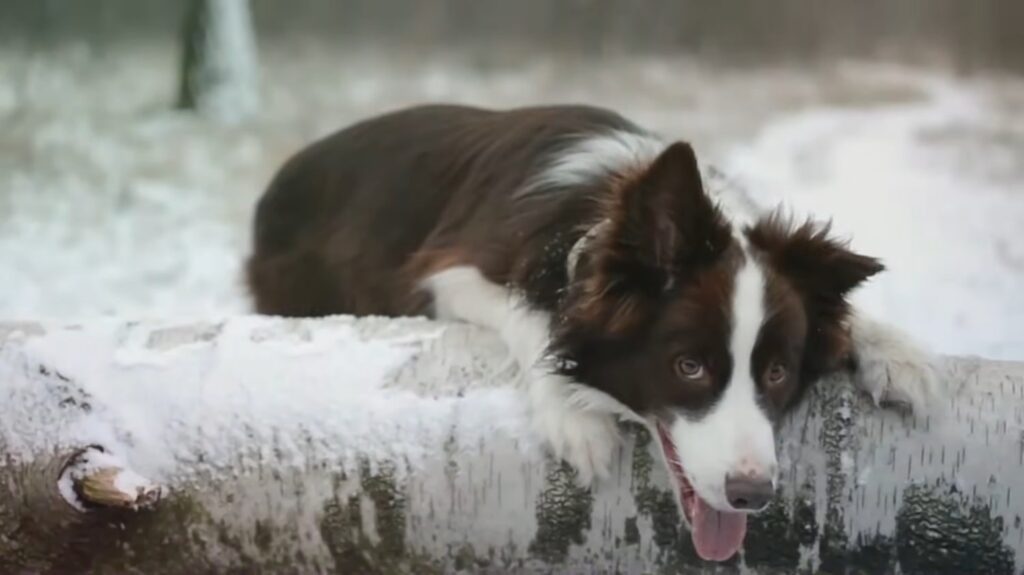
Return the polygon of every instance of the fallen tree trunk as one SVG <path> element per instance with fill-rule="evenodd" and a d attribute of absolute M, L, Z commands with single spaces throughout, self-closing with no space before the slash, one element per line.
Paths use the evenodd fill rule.
<path fill-rule="evenodd" d="M 512 383 L 517 376 L 499 341 L 473 328 L 419 320 L 238 318 L 223 322 L 183 325 L 101 322 L 80 326 L 0 325 L 0 523 L 0 573 L 125 573 L 326 572 L 344 573 L 517 572 L 796 572 L 941 574 L 986 573 L 1016 575 L 1024 562 L 1024 365 L 949 359 L 945 367 L 954 391 L 944 413 L 922 419 L 875 407 L 839 379 L 825 382 L 787 422 L 782 434 L 783 491 L 768 510 L 752 518 L 743 555 L 720 567 L 699 562 L 677 515 L 665 472 L 643 429 L 628 428 L 614 476 L 593 490 L 576 488 L 570 470 L 546 458 L 527 425 L 525 402 Z"/>

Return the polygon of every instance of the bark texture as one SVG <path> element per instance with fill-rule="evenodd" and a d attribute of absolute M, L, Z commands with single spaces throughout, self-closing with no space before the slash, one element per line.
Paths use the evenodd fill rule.
<path fill-rule="evenodd" d="M 787 573 L 1020 574 L 1024 566 L 1024 365 L 949 358 L 944 366 L 952 389 L 948 403 L 934 414 L 917 418 L 871 405 L 840 378 L 823 382 L 784 426 L 781 442 L 784 488 L 768 510 L 752 518 L 744 553 L 724 565 L 702 564 L 696 557 L 668 489 L 668 479 L 644 429 L 627 426 L 614 477 L 591 490 L 578 488 L 570 470 L 544 456 L 528 426 L 524 403 L 513 385 L 518 376 L 496 339 L 471 327 L 417 320 L 236 318 L 229 321 L 182 325 L 100 322 L 79 326 L 8 324 L 0 326 L 0 523 L 0 573 L 435 573 L 460 572 L 509 573 Z M 79 497 L 100 494 L 79 511 L 57 485 L 70 471 L 93 482 L 90 489 L 71 490 Z M 82 448 L 101 446 L 93 466 L 83 465 Z M 138 478 L 135 483 L 119 481 L 122 472 Z"/>

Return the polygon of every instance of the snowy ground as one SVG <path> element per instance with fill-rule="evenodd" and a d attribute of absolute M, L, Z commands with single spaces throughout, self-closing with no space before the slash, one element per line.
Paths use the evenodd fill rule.
<path fill-rule="evenodd" d="M 903 326 L 939 351 L 1024 360 L 1024 229 L 1024 80 L 997 78 L 956 79 L 936 73 L 853 64 L 813 70 L 773 69 L 727 71 L 684 60 L 605 61 L 600 63 L 511 58 L 496 70 L 459 57 L 422 58 L 333 53 L 315 48 L 264 49 L 265 113 L 251 124 L 220 126 L 168 111 L 175 80 L 173 51 L 144 45 L 131 53 L 95 54 L 82 49 L 43 54 L 0 51 L 0 319 L 45 317 L 69 320 L 105 315 L 158 318 L 220 316 L 247 310 L 238 272 L 248 245 L 249 220 L 256 197 L 280 161 L 305 142 L 361 116 L 410 103 L 446 100 L 502 107 L 539 102 L 582 101 L 616 107 L 643 124 L 694 141 L 707 157 L 768 205 L 781 201 L 798 211 L 831 218 L 858 250 L 883 257 L 891 269 L 858 296 L 866 308 Z"/>

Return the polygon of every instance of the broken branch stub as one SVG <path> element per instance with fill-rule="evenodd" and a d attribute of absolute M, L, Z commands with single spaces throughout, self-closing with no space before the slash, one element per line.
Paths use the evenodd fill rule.
<path fill-rule="evenodd" d="M 85 512 L 99 508 L 113 508 L 135 510 L 152 507 L 159 501 L 163 493 L 163 488 L 151 482 L 129 468 L 127 464 L 115 455 L 110 453 L 101 446 L 93 445 L 77 451 L 69 457 L 61 472 L 57 482 L 57 488 L 66 502 L 79 511 Z"/>

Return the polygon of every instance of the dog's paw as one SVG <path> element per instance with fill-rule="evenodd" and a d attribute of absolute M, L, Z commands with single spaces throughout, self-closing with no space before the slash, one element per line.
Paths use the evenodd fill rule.
<path fill-rule="evenodd" d="M 577 473 L 577 479 L 580 485 L 589 486 L 596 480 L 607 478 L 610 473 L 613 458 L 620 439 L 615 417 L 607 413 L 583 410 L 566 405 L 555 407 L 548 406 L 535 413 L 535 423 L 555 456 L 568 462 Z"/>
<path fill-rule="evenodd" d="M 937 368 L 935 358 L 916 344 L 912 339 L 891 327 L 876 324 L 869 339 L 858 342 L 857 353 L 856 379 L 859 386 L 872 397 L 876 404 L 895 404 L 909 407 L 915 412 L 922 412 L 934 406 L 945 394 L 944 385 Z"/>

